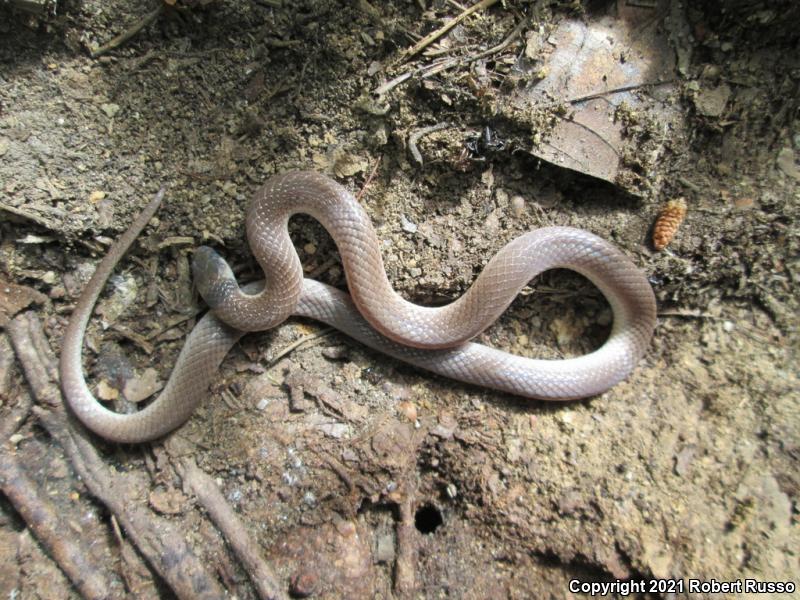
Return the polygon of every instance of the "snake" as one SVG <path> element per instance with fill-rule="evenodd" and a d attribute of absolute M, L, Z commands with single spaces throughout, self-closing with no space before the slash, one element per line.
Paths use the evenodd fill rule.
<path fill-rule="evenodd" d="M 161 393 L 140 411 L 124 415 L 104 407 L 90 391 L 83 372 L 82 355 L 85 333 L 95 305 L 113 269 L 156 212 L 164 196 L 163 187 L 110 248 L 79 297 L 62 339 L 59 367 L 62 392 L 71 411 L 90 431 L 118 443 L 136 443 L 159 439 L 185 423 L 205 397 L 225 356 L 245 333 L 276 327 L 292 315 L 320 321 L 341 331 L 370 348 L 420 368 L 454 380 L 523 397 L 542 400 L 572 400 L 599 395 L 628 377 L 646 352 L 656 324 L 656 300 L 647 277 L 617 246 L 583 229 L 559 226 L 541 227 L 517 237 L 498 250 L 464 294 L 445 306 L 420 306 L 405 299 L 393 289 L 384 268 L 379 238 L 366 211 L 346 188 L 325 175 L 311 171 L 292 171 L 272 176 L 254 195 L 246 210 L 246 234 L 251 249 L 265 275 L 264 281 L 239 286 L 229 265 L 210 246 L 195 249 L 191 268 L 195 284 L 210 309 L 191 330 Z M 497 319 L 526 285 L 540 273 L 553 267 L 574 270 L 589 279 L 606 298 L 613 312 L 613 324 L 607 340 L 590 354 L 564 359 L 531 359 L 471 341 Z M 317 219 L 330 234 L 339 250 L 349 293 L 305 276 L 288 230 L 288 219 L 299 212 Z"/>

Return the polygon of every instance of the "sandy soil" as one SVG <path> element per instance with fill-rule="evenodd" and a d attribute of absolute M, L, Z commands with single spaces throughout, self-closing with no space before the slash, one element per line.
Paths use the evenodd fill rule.
<path fill-rule="evenodd" d="M 377 98 L 370 92 L 407 69 L 387 64 L 458 9 L 446 2 L 227 1 L 165 13 L 120 48 L 93 59 L 89 52 L 153 9 L 153 2 L 88 1 L 67 3 L 57 18 L 34 21 L 0 11 L 0 278 L 33 290 L 30 299 L 56 352 L 73 304 L 101 255 L 160 186 L 168 186 L 164 205 L 112 282 L 90 329 L 84 363 L 94 387 L 110 397 L 135 378 L 164 381 L 200 306 L 192 289 L 189 262 L 194 247 L 209 242 L 233 262 L 242 280 L 258 277 L 243 236 L 243 211 L 253 191 L 272 174 L 295 167 L 328 172 L 361 196 L 382 238 L 389 277 L 404 296 L 434 304 L 461 294 L 498 246 L 525 231 L 551 223 L 584 227 L 615 242 L 649 274 L 659 301 L 659 323 L 650 351 L 630 379 L 594 400 L 557 405 L 528 401 L 437 378 L 365 349 L 337 332 L 316 339 L 272 363 L 283 347 L 323 327 L 293 319 L 272 332 L 249 336 L 228 356 L 209 400 L 178 433 L 204 471 L 213 477 L 285 587 L 306 585 L 317 598 L 573 598 L 567 582 L 659 578 L 798 581 L 800 398 L 797 370 L 800 56 L 791 3 L 712 3 L 687 15 L 691 51 L 673 96 L 687 129 L 669 142 L 655 168 L 661 185 L 635 193 L 540 161 L 533 156 L 534 120 L 496 110 L 530 32 L 545 31 L 567 16 L 591 19 L 576 3 L 505 3 L 464 21 L 448 38 L 467 54 L 499 44 L 525 14 L 537 17 L 518 40 L 479 66 L 490 73 L 491 102 L 472 62 L 423 80 L 413 78 Z M 609 332 L 610 312 L 600 293 L 578 275 L 559 271 L 539 277 L 482 340 L 518 353 L 548 357 L 578 355 L 598 346 Z M 117 584 L 111 595 L 170 598 L 172 592 L 145 566 L 134 578 L 103 505 L 94 502 L 58 448 L 30 416 L 5 446 L 64 512 L 73 535 L 96 541 Z M 165 445 L 117 448 L 95 440 L 108 462 L 139 491 L 130 499 L 173 523 L 233 598 L 257 597 L 244 569 L 169 464 Z M 7 500 L 0 499 L 0 596 L 26 598 L 77 597 L 77 593 Z M 300 216 L 290 224 L 305 270 L 327 284 L 345 285 L 333 242 L 318 224 Z M 0 421 L 30 393 L 4 332 L 0 332 Z M 654 252 L 649 235 L 661 205 L 684 196 L 690 209 L 668 251 Z M 420 139 L 421 167 L 408 152 L 410 134 L 443 121 L 449 125 Z M 488 128 L 505 143 L 469 152 Z M 676 597 L 667 592 L 635 597 Z"/>

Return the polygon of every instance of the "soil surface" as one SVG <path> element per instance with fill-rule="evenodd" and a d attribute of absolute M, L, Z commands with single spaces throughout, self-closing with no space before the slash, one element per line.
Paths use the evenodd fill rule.
<path fill-rule="evenodd" d="M 399 293 L 418 303 L 439 304 L 461 295 L 497 248 L 525 231 L 547 225 L 572 225 L 612 240 L 648 274 L 659 302 L 659 322 L 650 350 L 629 379 L 598 398 L 561 404 L 532 401 L 448 381 L 382 356 L 313 322 L 292 319 L 274 330 L 245 337 L 224 362 L 210 398 L 174 436 L 182 442 L 117 447 L 92 437 L 108 466 L 134 492 L 126 501 L 171 524 L 232 598 L 258 597 L 244 567 L 172 463 L 182 448 L 217 485 L 285 589 L 319 598 L 579 598 L 568 582 L 641 579 L 798 581 L 800 537 L 800 383 L 797 370 L 800 188 L 800 55 L 794 2 L 713 2 L 689 12 L 670 99 L 686 126 L 665 143 L 655 164 L 626 157 L 628 172 L 658 186 L 605 182 L 541 161 L 534 155 L 552 120 L 535 111 L 505 110 L 505 99 L 526 85 L 519 60 L 537 61 L 535 39 L 569 18 L 589 22 L 614 3 L 504 2 L 475 13 L 417 56 L 402 53 L 462 10 L 456 2 L 268 1 L 169 2 L 142 31 L 115 49 L 91 57 L 91 52 L 155 9 L 154 1 L 88 0 L 61 4 L 58 16 L 35 19 L 0 8 L 0 281 L 0 326 L 22 310 L 35 311 L 56 354 L 71 310 L 99 259 L 161 185 L 167 188 L 164 204 L 105 289 L 88 332 L 83 365 L 97 397 L 140 399 L 162 386 L 202 305 L 191 285 L 190 260 L 196 246 L 210 243 L 232 263 L 241 281 L 259 278 L 244 237 L 244 208 L 258 186 L 275 173 L 296 168 L 324 171 L 359 195 L 381 238 L 388 276 Z M 173 598 L 166 582 L 135 552 L 105 504 L 97 502 L 34 414 L 24 416 L 4 447 L 59 510 L 69 536 L 89 542 L 109 573 L 111 597 Z M 577 274 L 555 270 L 536 279 L 479 341 L 519 354 L 551 358 L 581 355 L 601 345 L 610 330 L 611 311 L 599 291 Z M 0 597 L 77 598 L 78 593 L 10 499 L 0 496 Z M 321 225 L 301 215 L 289 225 L 307 275 L 339 287 L 346 285 L 335 246 Z M 29 400 L 30 387 L 5 333 L 0 329 L 0 422 Z M 652 227 L 666 201 L 684 197 L 689 210 L 666 251 L 651 246 Z M 439 73 L 415 71 L 444 54 L 462 59 Z M 724 597 L 663 588 L 632 597 Z M 633 117 L 639 141 L 657 135 Z M 306 335 L 309 340 L 283 356 L 281 351 Z"/>

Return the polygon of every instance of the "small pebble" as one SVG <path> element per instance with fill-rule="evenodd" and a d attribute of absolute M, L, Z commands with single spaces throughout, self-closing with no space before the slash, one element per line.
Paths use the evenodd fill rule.
<path fill-rule="evenodd" d="M 163 387 L 158 377 L 158 372 L 152 368 L 147 368 L 142 372 L 140 376 L 129 379 L 124 383 L 123 394 L 128 402 L 138 403 L 148 398 Z"/>
<path fill-rule="evenodd" d="M 333 360 L 343 360 L 349 358 L 349 348 L 344 345 L 339 345 L 335 346 L 331 346 L 323 348 L 321 352 L 324 357 Z"/>
<path fill-rule="evenodd" d="M 105 113 L 107 117 L 112 118 L 117 115 L 120 110 L 120 106 L 116 104 L 112 103 L 105 103 L 100 106 L 101 110 Z"/>
<path fill-rule="evenodd" d="M 98 384 L 96 390 L 96 394 L 99 399 L 106 401 L 114 400 L 119 397 L 119 390 L 113 387 L 105 380 L 101 380 Z"/>
<path fill-rule="evenodd" d="M 407 401 L 403 401 L 398 404 L 397 408 L 399 413 L 405 416 L 406 419 L 412 423 L 417 422 L 418 414 L 416 406 L 411 402 Z"/>
<path fill-rule="evenodd" d="M 517 219 L 522 216 L 525 210 L 525 200 L 521 195 L 516 195 L 511 198 L 511 206 L 512 212 Z"/>
<path fill-rule="evenodd" d="M 291 578 L 289 591 L 291 596 L 298 598 L 306 598 L 311 596 L 314 592 L 316 588 L 318 580 L 316 575 L 310 571 L 302 571 L 297 573 Z"/>
<path fill-rule="evenodd" d="M 495 196 L 497 204 L 497 206 L 503 208 L 508 206 L 509 200 L 509 196 L 508 192 L 501 188 L 497 188 L 495 192 Z"/>
<path fill-rule="evenodd" d="M 380 563 L 390 563 L 394 561 L 395 557 L 395 548 L 393 536 L 389 533 L 388 533 L 379 537 L 376 544 L 375 557 L 375 562 Z"/>
<path fill-rule="evenodd" d="M 449 483 L 446 487 L 446 492 L 448 497 L 452 499 L 456 499 L 458 493 L 457 488 L 454 483 Z"/>
<path fill-rule="evenodd" d="M 403 215 L 401 218 L 401 224 L 403 231 L 407 232 L 412 234 L 417 232 L 418 228 L 417 224 L 414 223 L 409 220 Z"/>

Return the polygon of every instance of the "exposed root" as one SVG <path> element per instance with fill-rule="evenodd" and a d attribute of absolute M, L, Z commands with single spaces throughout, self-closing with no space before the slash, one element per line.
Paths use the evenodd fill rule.
<path fill-rule="evenodd" d="M 93 496 L 107 508 L 152 567 L 170 587 L 177 597 L 208 600 L 225 598 L 226 593 L 188 546 L 181 531 L 131 501 L 138 493 L 125 479 L 107 467 L 97 453 L 84 428 L 65 411 L 57 381 L 56 361 L 37 316 L 30 311 L 16 317 L 8 327 L 12 343 L 37 403 L 33 410 L 46 430 L 63 448 L 73 467 Z"/>

